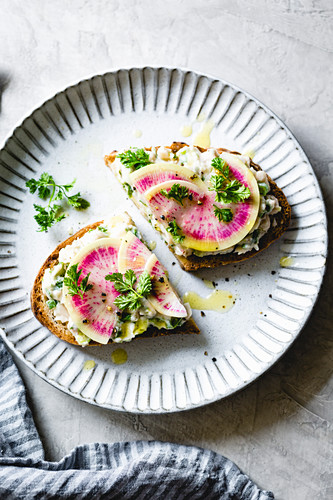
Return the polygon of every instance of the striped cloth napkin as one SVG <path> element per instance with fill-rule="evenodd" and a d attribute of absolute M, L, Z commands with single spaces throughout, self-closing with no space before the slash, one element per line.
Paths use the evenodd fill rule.
<path fill-rule="evenodd" d="M 11 357 L 0 338 L 0 499 L 7 500 L 54 499 L 161 500 L 193 500 L 198 499 L 245 500 L 266 500 L 275 498 L 271 492 L 261 490 L 232 462 L 224 457 L 213 452 L 195 447 L 153 441 L 147 442 L 141 441 L 110 444 L 104 443 L 96 443 L 79 446 L 59 462 L 49 462 L 44 459 L 43 447 L 37 432 L 30 409 L 27 405 L 23 383 Z"/>

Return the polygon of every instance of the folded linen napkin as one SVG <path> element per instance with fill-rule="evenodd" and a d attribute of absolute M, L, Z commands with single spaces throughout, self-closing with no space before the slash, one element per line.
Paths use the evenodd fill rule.
<path fill-rule="evenodd" d="M 141 441 L 110 444 L 104 443 L 96 443 L 79 446 L 59 462 L 49 462 L 44 460 L 44 451 L 34 423 L 32 415 L 26 401 L 24 385 L 11 357 L 0 338 L 0 499 L 8 500 L 25 499 L 65 499 L 152 500 L 156 499 L 171 500 L 217 499 L 226 500 L 267 500 L 275 498 L 271 492 L 261 490 L 228 459 L 211 451 L 199 448 L 154 441 L 145 442 Z"/>

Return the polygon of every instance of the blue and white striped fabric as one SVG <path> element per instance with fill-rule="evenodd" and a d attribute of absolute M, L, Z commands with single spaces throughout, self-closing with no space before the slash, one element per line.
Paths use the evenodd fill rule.
<path fill-rule="evenodd" d="M 74 499 L 151 500 L 155 499 L 170 500 L 218 499 L 225 500 L 266 500 L 275 498 L 271 492 L 262 491 L 229 460 L 218 454 L 198 448 L 154 441 L 110 444 L 96 443 L 79 446 L 59 462 L 48 462 L 44 460 L 44 452 L 30 411 L 26 402 L 25 391 L 20 377 L 11 357 L 0 339 L 0 499 L 8 500 L 25 499 Z"/>

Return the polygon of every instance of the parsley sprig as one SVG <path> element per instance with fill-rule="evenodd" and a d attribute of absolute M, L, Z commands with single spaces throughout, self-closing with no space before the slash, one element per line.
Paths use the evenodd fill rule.
<path fill-rule="evenodd" d="M 149 154 L 142 148 L 140 149 L 130 149 L 122 153 L 119 153 L 117 156 L 125 167 L 129 168 L 133 170 L 137 170 L 151 163 L 149 158 Z"/>
<path fill-rule="evenodd" d="M 181 243 L 185 238 L 186 237 L 182 234 L 181 229 L 178 225 L 175 220 L 168 222 L 168 227 L 165 229 L 169 232 L 170 232 L 173 238 L 176 243 Z"/>
<path fill-rule="evenodd" d="M 231 209 L 225 208 L 221 208 L 214 204 L 214 215 L 218 218 L 219 222 L 229 222 L 232 220 L 233 216 Z"/>
<path fill-rule="evenodd" d="M 110 274 L 104 277 L 106 280 L 114 283 L 114 287 L 116 291 L 120 292 L 120 295 L 115 299 L 114 303 L 119 309 L 133 311 L 134 311 L 142 306 L 141 299 L 146 297 L 152 292 L 152 280 L 150 274 L 146 271 L 140 274 L 138 280 L 133 270 L 129 269 L 123 275 L 119 272 Z M 133 287 L 137 281 L 136 289 Z"/>
<path fill-rule="evenodd" d="M 180 184 L 176 183 L 177 184 L 173 184 L 173 185 L 169 191 L 169 192 L 165 189 L 161 189 L 160 193 L 167 198 L 170 199 L 172 198 L 183 206 L 183 199 L 189 197 L 189 190 L 188 188 L 184 186 L 180 186 Z"/>
<path fill-rule="evenodd" d="M 92 284 L 88 284 L 90 273 L 88 273 L 86 277 L 81 280 L 80 285 L 78 282 L 82 272 L 82 268 L 77 272 L 78 263 L 69 267 L 66 273 L 64 280 L 64 284 L 68 290 L 68 294 L 72 296 L 79 295 L 82 299 L 84 294 L 94 286 Z"/>
<path fill-rule="evenodd" d="M 225 160 L 218 157 L 213 159 L 212 166 L 219 171 L 219 175 L 212 175 L 210 180 L 211 184 L 209 188 L 210 191 L 215 191 L 216 195 L 215 200 L 219 202 L 228 203 L 234 203 L 241 202 L 250 197 L 251 193 L 249 188 L 236 179 L 232 180 L 230 178 L 230 169 Z"/>
<path fill-rule="evenodd" d="M 59 204 L 54 203 L 55 201 L 66 200 L 68 204 L 79 210 L 88 208 L 90 204 L 87 200 L 83 199 L 79 193 L 70 196 L 67 194 L 73 187 L 77 179 L 74 179 L 71 183 L 62 185 L 57 184 L 52 176 L 44 171 L 38 180 L 32 178 L 26 182 L 26 186 L 32 194 L 37 193 L 38 197 L 43 200 L 47 200 L 49 197 L 48 205 L 45 207 L 34 203 L 34 207 L 37 213 L 35 214 L 34 218 L 39 226 L 38 231 L 45 232 L 51 227 L 65 218 L 65 214 L 59 214 L 61 207 Z"/>

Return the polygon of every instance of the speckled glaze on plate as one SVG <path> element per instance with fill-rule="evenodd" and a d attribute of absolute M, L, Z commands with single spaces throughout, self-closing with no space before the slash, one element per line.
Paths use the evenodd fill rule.
<path fill-rule="evenodd" d="M 119 70 L 87 79 L 60 92 L 37 109 L 16 128 L 0 152 L 0 224 L 1 242 L 0 265 L 0 314 L 1 334 L 5 342 L 34 372 L 59 389 L 81 400 L 110 409 L 140 413 L 171 412 L 197 407 L 225 397 L 246 386 L 269 368 L 286 350 L 298 335 L 309 316 L 317 298 L 324 271 L 327 248 L 327 231 L 324 205 L 316 177 L 300 145 L 281 121 L 259 101 L 230 83 L 183 69 L 146 67 Z M 210 135 L 212 144 L 245 152 L 253 148 L 256 152 L 255 161 L 262 166 L 284 191 L 292 208 L 292 222 L 284 237 L 261 254 L 243 263 L 190 274 L 182 271 L 158 236 L 126 197 L 103 161 L 103 155 L 126 146 L 169 144 L 175 140 L 183 140 L 180 131 L 184 125 L 193 124 L 194 134 L 185 140 L 190 143 L 203 124 L 195 121 L 199 113 L 216 124 Z M 123 365 L 112 364 L 111 353 L 120 346 L 81 348 L 64 343 L 37 322 L 30 311 L 29 295 L 32 284 L 41 264 L 58 243 L 86 224 L 123 210 L 128 211 L 147 240 L 157 241 L 155 252 L 169 270 L 171 280 L 181 294 L 193 289 L 204 297 L 211 292 L 203 282 L 203 278 L 217 282 L 219 288 L 228 290 L 237 297 L 235 305 L 226 315 L 208 311 L 204 317 L 194 310 L 194 317 L 202 332 L 200 336 L 178 335 L 153 339 L 139 339 L 125 346 L 129 360 Z M 26 192 L 25 181 L 44 171 L 52 173 L 58 182 L 67 182 L 77 177 L 76 189 L 92 203 L 86 212 L 70 211 L 70 216 L 45 234 L 36 232 L 32 205 L 38 199 Z M 280 268 L 280 257 L 291 256 L 290 267 Z M 86 360 L 94 360 L 91 370 L 83 369 Z"/>

